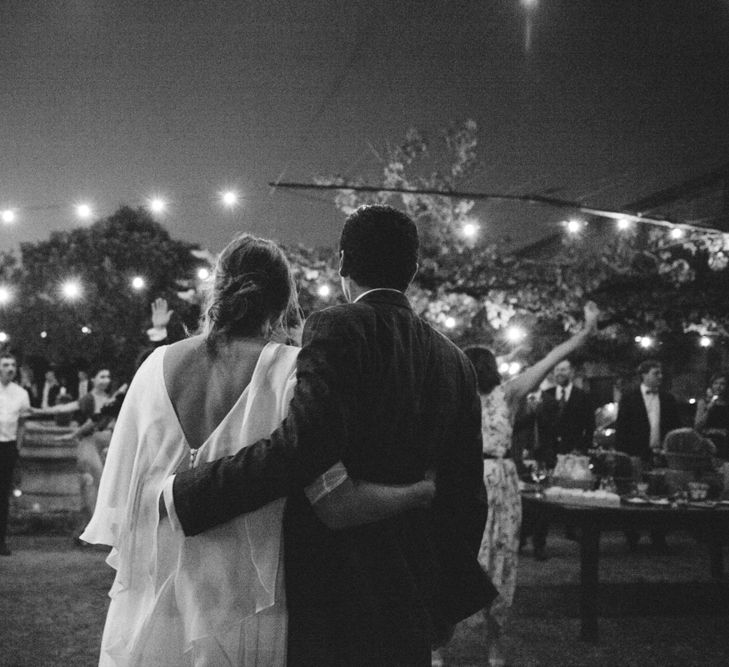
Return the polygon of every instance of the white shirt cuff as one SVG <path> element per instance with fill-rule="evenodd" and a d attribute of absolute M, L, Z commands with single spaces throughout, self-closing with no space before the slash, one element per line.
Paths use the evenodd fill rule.
<path fill-rule="evenodd" d="M 173 491 L 174 475 L 168 477 L 164 484 L 162 494 L 163 500 L 165 504 L 167 515 L 173 530 L 178 530 L 182 531 L 182 526 L 175 512 Z"/>
<path fill-rule="evenodd" d="M 151 327 L 146 332 L 150 342 L 159 342 L 167 338 L 167 328 L 159 328 Z"/>
<path fill-rule="evenodd" d="M 310 485 L 305 490 L 305 494 L 307 498 L 312 505 L 321 500 L 349 478 L 344 464 L 340 461 L 334 465 L 320 476 Z"/>

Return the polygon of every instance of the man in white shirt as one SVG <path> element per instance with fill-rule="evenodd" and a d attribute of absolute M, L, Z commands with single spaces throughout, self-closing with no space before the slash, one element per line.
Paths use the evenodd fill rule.
<path fill-rule="evenodd" d="M 672 394 L 662 389 L 663 376 L 661 363 L 653 358 L 642 362 L 637 370 L 640 377 L 640 385 L 625 391 L 620 401 L 616 423 L 616 448 L 630 455 L 641 459 L 645 467 L 654 465 L 661 451 L 663 439 L 668 432 L 681 426 L 678 403 Z M 651 537 L 654 548 L 660 551 L 666 550 L 665 532 L 653 529 Z M 638 541 L 638 534 L 634 531 L 627 531 L 628 546 L 634 551 Z"/>
<path fill-rule="evenodd" d="M 18 442 L 22 436 L 23 420 L 30 409 L 30 401 L 27 391 L 14 382 L 17 370 L 17 363 L 15 357 L 8 353 L 1 353 L 0 358 L 0 555 L 8 557 L 11 553 L 6 543 L 6 538 L 9 507 L 9 496 L 11 491 L 14 469 L 18 459 Z"/>
<path fill-rule="evenodd" d="M 572 361 L 568 358 L 561 361 L 553 368 L 555 386 L 542 392 L 541 400 L 537 408 L 537 418 L 539 446 L 535 453 L 535 458 L 546 463 L 549 468 L 555 467 L 558 455 L 574 453 L 586 455 L 591 445 L 595 426 L 594 412 L 589 395 L 573 383 L 575 372 Z M 548 529 L 548 524 L 544 522 L 534 527 L 533 542 L 535 559 L 546 560 L 545 548 Z M 567 526 L 567 536 L 571 539 L 576 538 L 572 526 Z"/>
<path fill-rule="evenodd" d="M 570 359 L 564 359 L 553 368 L 555 386 L 542 392 L 542 398 L 537 410 L 540 446 L 543 452 L 537 452 L 539 460 L 544 460 L 552 467 L 556 461 L 556 455 L 576 452 L 584 455 L 590 447 L 595 427 L 594 412 L 589 395 L 573 383 L 575 371 Z"/>
<path fill-rule="evenodd" d="M 661 388 L 663 377 L 661 363 L 655 360 L 646 360 L 639 365 L 638 372 L 641 381 L 639 386 L 628 390 L 621 397 L 616 424 L 616 441 L 617 449 L 635 457 L 640 457 L 645 464 L 651 464 L 656 454 L 660 452 L 663 440 L 668 431 L 681 427 L 677 401 L 674 396 Z"/>

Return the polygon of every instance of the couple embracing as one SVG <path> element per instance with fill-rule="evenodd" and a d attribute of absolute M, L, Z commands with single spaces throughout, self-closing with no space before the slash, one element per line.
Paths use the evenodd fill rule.
<path fill-rule="evenodd" d="M 489 605 L 496 593 L 476 561 L 486 513 L 482 473 L 481 412 L 473 368 L 460 350 L 414 314 L 404 293 L 417 270 L 418 238 L 416 226 L 406 215 L 388 206 L 361 207 L 346 220 L 340 239 L 340 272 L 347 303 L 310 315 L 303 328 L 301 349 L 272 341 L 299 317 L 290 266 L 276 244 L 243 234 L 220 254 L 200 334 L 153 352 L 134 377 L 114 431 L 94 515 L 82 539 L 113 546 L 108 561 L 117 571 L 101 647 L 100 665 L 200 666 L 205 665 L 430 665 L 431 647 L 443 644 L 455 623 Z"/>

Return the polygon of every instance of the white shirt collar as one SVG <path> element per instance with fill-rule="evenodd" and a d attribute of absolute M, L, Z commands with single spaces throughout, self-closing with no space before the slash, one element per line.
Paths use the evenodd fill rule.
<path fill-rule="evenodd" d="M 403 294 L 403 292 L 399 290 L 392 288 L 373 288 L 359 295 L 352 303 L 356 303 L 365 296 L 374 292 L 381 291 L 385 291 L 394 292 L 399 294 Z"/>
<path fill-rule="evenodd" d="M 652 395 L 658 396 L 658 390 L 650 390 L 647 386 L 642 383 L 641 382 L 640 388 L 641 386 L 641 391 L 644 397 L 647 395 L 654 396 Z"/>
<path fill-rule="evenodd" d="M 559 399 L 560 396 L 564 395 L 565 401 L 568 401 L 570 396 L 573 384 L 569 382 L 569 384 L 563 387 L 556 385 L 556 397 Z"/>

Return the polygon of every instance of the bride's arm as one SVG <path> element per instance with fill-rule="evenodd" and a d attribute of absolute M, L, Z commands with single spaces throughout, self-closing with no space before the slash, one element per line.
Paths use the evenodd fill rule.
<path fill-rule="evenodd" d="M 430 507 L 435 494 L 435 482 L 430 478 L 408 485 L 387 485 L 352 479 L 346 476 L 335 488 L 320 494 L 318 498 L 313 498 L 309 487 L 307 495 L 312 503 L 313 510 L 317 516 L 328 528 L 336 530 L 379 521 L 409 510 Z"/>

